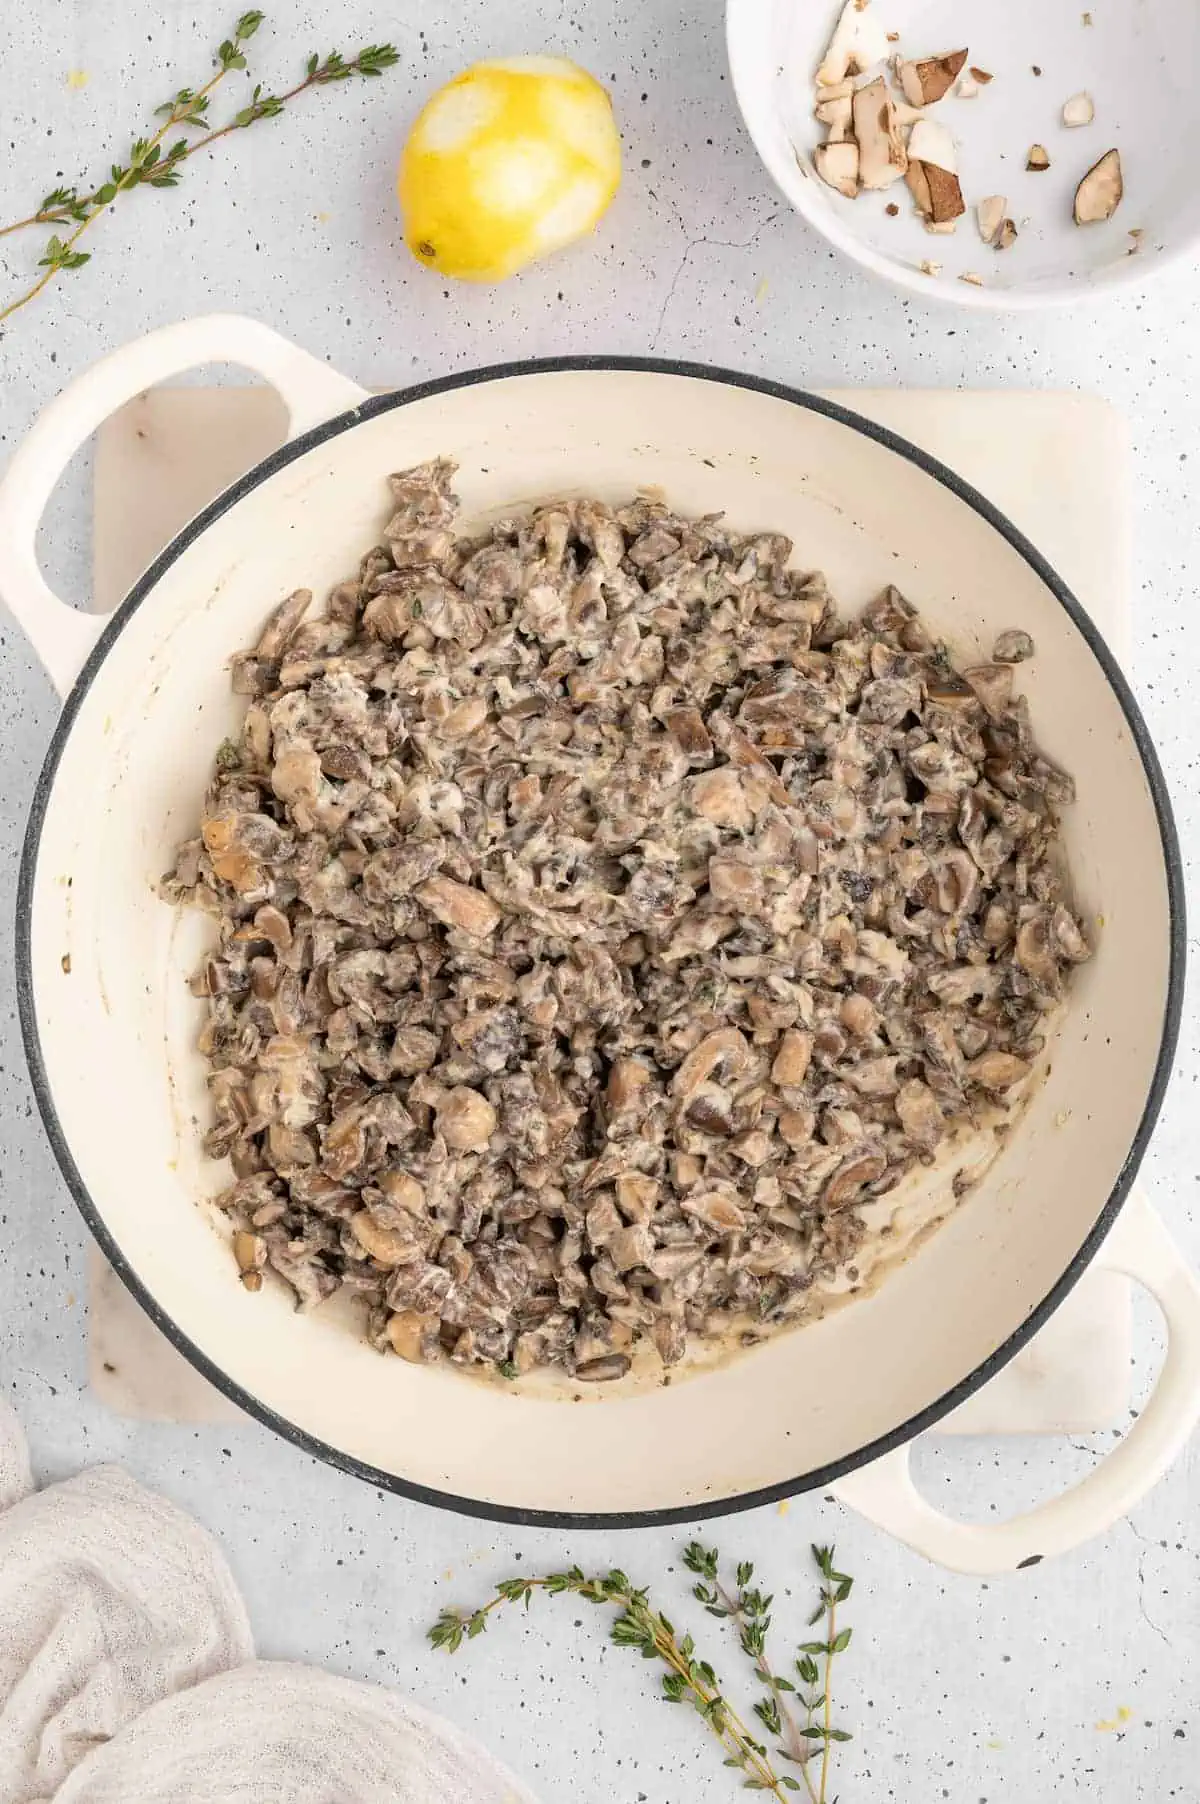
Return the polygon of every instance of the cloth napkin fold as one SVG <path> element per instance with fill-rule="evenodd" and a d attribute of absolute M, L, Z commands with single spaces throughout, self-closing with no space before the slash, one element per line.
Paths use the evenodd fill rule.
<path fill-rule="evenodd" d="M 245 1606 L 218 1544 L 190 1517 L 115 1467 L 100 1466 L 37 1492 L 32 1487 L 27 1446 L 12 1409 L 0 1398 L 0 1802 L 6 1804 L 261 1804 L 536 1804 L 529 1792 L 476 1744 L 395 1692 L 300 1665 L 257 1661 Z"/>

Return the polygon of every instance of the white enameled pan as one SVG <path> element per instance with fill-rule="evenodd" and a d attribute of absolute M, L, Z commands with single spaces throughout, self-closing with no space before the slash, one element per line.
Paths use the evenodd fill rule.
<path fill-rule="evenodd" d="M 23 1030 L 41 1112 L 64 1177 L 104 1251 L 156 1323 L 218 1387 L 277 1432 L 378 1485 L 475 1514 L 528 1523 L 620 1526 L 701 1518 L 834 1482 L 845 1499 L 931 1556 L 970 1571 L 1012 1568 L 1077 1543 L 1127 1510 L 1172 1459 L 1200 1413 L 1200 1293 L 1158 1218 L 1130 1189 L 1169 1075 L 1182 991 L 1184 932 L 1178 848 L 1159 768 L 1131 691 L 1081 608 L 1029 544 L 974 491 L 905 442 L 830 403 L 749 378 L 691 366 L 593 358 L 492 369 L 374 398 L 255 322 L 210 317 L 167 328 L 106 358 L 50 404 L 0 484 L 0 590 L 65 699 L 34 802 L 20 882 L 17 968 Z M 615 498 L 652 484 L 685 513 L 723 509 L 740 528 L 785 530 L 849 610 L 894 580 L 963 655 L 984 656 L 1001 628 L 1027 627 L 1039 654 L 1021 673 L 1042 744 L 1079 784 L 1066 831 L 1082 910 L 1103 920 L 1097 956 L 1081 970 L 1043 1083 L 979 1189 L 870 1297 L 671 1388 L 570 1404 L 378 1356 L 330 1313 L 294 1314 L 281 1286 L 245 1293 L 205 1200 L 222 1178 L 197 1150 L 206 1097 L 186 979 L 204 923 L 176 920 L 154 888 L 193 823 L 215 746 L 238 720 L 226 664 L 290 588 L 332 586 L 377 536 L 385 473 L 440 453 L 456 458 L 466 515 L 571 491 Z M 1166 1362 L 1153 1397 L 1124 1441 L 1074 1491 L 1012 1524 L 974 1528 L 946 1521 L 918 1497 L 908 1476 L 907 1443 L 991 1376 L 1037 1329 L 1092 1259 L 1129 1273 L 1158 1297 L 1170 1330 Z M 290 410 L 290 441 L 197 515 L 104 622 L 66 605 L 43 582 L 33 548 L 43 507 L 69 457 L 108 414 L 148 386 L 196 365 L 234 362 L 277 387 Z"/>

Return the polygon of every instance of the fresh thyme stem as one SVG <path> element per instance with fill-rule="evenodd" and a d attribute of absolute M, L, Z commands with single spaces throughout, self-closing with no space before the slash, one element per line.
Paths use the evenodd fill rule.
<path fill-rule="evenodd" d="M 127 166 L 113 165 L 108 179 L 82 196 L 75 188 L 57 188 L 45 197 L 35 212 L 0 229 L 0 238 L 32 225 L 75 223 L 75 228 L 65 239 L 53 234 L 38 265 L 46 271 L 31 287 L 0 311 L 0 324 L 37 297 L 58 274 L 83 267 L 91 254 L 73 249 L 79 238 L 121 193 L 143 184 L 163 189 L 178 184 L 183 166 L 193 155 L 231 133 L 278 115 L 287 103 L 309 89 L 357 76 L 375 77 L 398 61 L 398 53 L 390 44 L 366 46 L 348 61 L 336 50 L 322 59 L 314 53 L 308 59 L 304 78 L 280 95 L 265 94 L 256 84 L 250 103 L 217 129 L 211 130 L 206 117 L 210 95 L 231 71 L 246 68 L 244 46 L 263 22 L 263 12 L 250 10 L 240 17 L 231 36 L 216 51 L 216 70 L 198 91 L 183 87 L 156 113 L 165 121 L 151 136 L 134 142 Z M 163 154 L 164 140 L 173 129 L 193 129 L 208 135 L 191 139 L 181 137 Z"/>
<path fill-rule="evenodd" d="M 797 1690 L 791 1681 L 776 1675 L 766 1651 L 766 1636 L 770 1629 L 772 1597 L 750 1583 L 755 1571 L 751 1562 L 740 1562 L 736 1569 L 736 1593 L 720 1579 L 718 1552 L 693 1541 L 685 1550 L 683 1563 L 700 1577 L 692 1592 L 712 1616 L 730 1619 L 738 1629 L 740 1646 L 767 1687 L 767 1695 L 754 1704 L 754 1712 L 767 1731 L 779 1738 L 778 1753 L 801 1768 L 804 1785 L 812 1804 L 820 1804 L 808 1765 L 814 1750 L 807 1732 L 811 1724 L 815 1700 L 806 1701 L 806 1724 L 801 1728 L 790 1708 L 786 1697 Z"/>
<path fill-rule="evenodd" d="M 240 17 L 231 40 L 224 41 L 217 52 L 217 70 L 197 92 L 182 88 L 165 110 L 168 117 L 151 138 L 134 142 L 128 167 L 113 166 L 111 179 L 83 198 L 67 192 L 54 210 L 59 218 L 76 218 L 79 223 L 64 241 L 53 235 L 46 247 L 46 254 L 38 263 L 46 272 L 23 294 L 0 311 L 0 323 L 34 299 L 61 271 L 77 269 L 89 260 L 89 254 L 74 252 L 74 245 L 97 217 L 115 200 L 117 194 L 143 180 L 142 171 L 152 169 L 159 163 L 161 144 L 169 131 L 184 124 L 202 124 L 210 94 L 233 68 L 246 66 L 241 46 L 255 33 L 263 17 L 262 12 L 249 12 Z"/>
<path fill-rule="evenodd" d="M 852 1634 L 851 1628 L 837 1629 L 837 1606 L 850 1595 L 854 1580 L 834 1568 L 834 1548 L 813 1545 L 812 1554 L 822 1580 L 820 1603 L 810 1619 L 810 1626 L 823 1621 L 824 1640 L 802 1644 L 797 1669 L 802 1679 L 815 1686 L 821 1676 L 815 1662 L 823 1657 L 824 1667 L 820 1693 L 806 1698 L 807 1721 L 803 1734 L 814 1743 L 819 1740 L 822 1748 L 820 1780 L 814 1804 L 826 1804 L 832 1745 L 851 1739 L 849 1733 L 832 1725 L 832 1672 L 834 1657 L 848 1647 Z M 812 1721 L 817 1714 L 822 1718 L 819 1723 Z"/>
<path fill-rule="evenodd" d="M 764 1649 L 755 1651 L 746 1644 L 753 1631 L 753 1624 L 745 1612 L 743 1594 L 735 1598 L 719 1583 L 718 1591 L 742 1633 L 743 1647 L 750 1653 L 757 1671 L 779 1702 L 782 1728 L 782 1740 L 786 1751 L 792 1759 L 802 1764 L 808 1760 L 811 1750 L 805 1746 L 794 1717 L 784 1701 L 782 1683 L 774 1673 Z M 792 1690 L 790 1682 L 785 1689 Z"/>
<path fill-rule="evenodd" d="M 833 1645 L 836 1639 L 836 1599 L 831 1596 L 827 1613 L 828 1636 L 828 1650 L 825 1656 L 824 1713 L 824 1738 L 818 1804 L 826 1804 L 826 1797 L 829 1766 L 829 1752 L 831 1728 L 831 1670 L 833 1657 Z"/>
<path fill-rule="evenodd" d="M 811 1549 L 822 1581 L 819 1602 L 809 1625 L 825 1620 L 825 1638 L 802 1645 L 796 1664 L 800 1687 L 775 1672 L 765 1651 L 772 1598 L 751 1585 L 754 1567 L 745 1561 L 736 1568 L 736 1593 L 719 1576 L 719 1554 L 693 1541 L 684 1551 L 684 1564 L 702 1579 L 692 1590 L 710 1615 L 732 1619 L 739 1631 L 740 1644 L 768 1693 L 754 1704 L 754 1715 L 778 1741 L 777 1754 L 800 1769 L 801 1778 L 778 1771 L 767 1751 L 723 1693 L 712 1666 L 697 1658 L 691 1634 L 679 1638 L 669 1620 L 653 1607 L 646 1589 L 635 1589 L 621 1570 L 588 1579 L 579 1567 L 541 1577 L 517 1577 L 500 1582 L 491 1598 L 473 1612 L 445 1609 L 428 1634 L 433 1645 L 451 1653 L 486 1630 L 491 1613 L 505 1603 L 530 1605 L 535 1592 L 569 1593 L 591 1603 L 612 1606 L 619 1612 L 612 1626 L 612 1639 L 664 1664 L 661 1692 L 668 1702 L 689 1702 L 726 1750 L 725 1764 L 742 1772 L 744 1788 L 767 1792 L 783 1804 L 787 1795 L 806 1790 L 811 1804 L 826 1804 L 832 1746 L 851 1737 L 832 1725 L 831 1678 L 834 1657 L 848 1646 L 852 1630 L 836 1628 L 836 1607 L 849 1595 L 853 1580 L 834 1569 L 832 1548 Z M 803 1727 L 786 1704 L 786 1694 L 798 1695 L 806 1713 Z M 821 1749 L 819 1781 L 814 1777 L 816 1745 Z"/>
<path fill-rule="evenodd" d="M 776 1773 L 762 1744 L 756 1740 L 743 1720 L 722 1694 L 715 1672 L 707 1662 L 697 1660 L 691 1636 L 678 1639 L 670 1622 L 650 1605 L 646 1590 L 634 1588 L 619 1569 L 589 1580 L 578 1567 L 541 1578 L 520 1578 L 501 1582 L 492 1598 L 473 1613 L 445 1610 L 428 1634 L 433 1645 L 452 1653 L 485 1630 L 490 1613 L 502 1604 L 523 1602 L 528 1607 L 536 1590 L 555 1595 L 569 1592 L 591 1603 L 611 1605 L 620 1611 L 611 1629 L 614 1642 L 637 1649 L 646 1657 L 659 1659 L 670 1669 L 662 1678 L 662 1691 L 667 1702 L 689 1701 L 727 1751 L 726 1764 L 743 1771 L 747 1788 L 768 1792 L 783 1804 L 787 1792 L 800 1789 L 796 1779 Z"/>

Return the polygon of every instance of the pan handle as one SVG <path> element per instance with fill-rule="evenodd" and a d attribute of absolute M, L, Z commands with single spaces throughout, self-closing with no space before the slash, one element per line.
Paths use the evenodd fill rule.
<path fill-rule="evenodd" d="M 169 325 L 107 355 L 66 388 L 45 409 L 12 459 L 0 485 L 0 595 L 32 644 L 59 694 L 66 697 L 104 627 L 104 618 L 80 611 L 55 595 L 42 576 L 36 553 L 36 532 L 48 500 L 72 456 L 106 418 L 149 387 L 192 368 L 213 363 L 231 363 L 260 375 L 278 391 L 288 411 L 290 439 L 365 400 L 367 392 L 261 323 L 235 315 L 211 315 Z"/>
<path fill-rule="evenodd" d="M 981 1576 L 1011 1571 L 1071 1550 L 1102 1532 L 1133 1509 L 1175 1459 L 1200 1418 L 1200 1286 L 1159 1215 L 1137 1191 L 1125 1205 L 1094 1261 L 1097 1268 L 1123 1273 L 1145 1288 L 1161 1306 L 1168 1332 L 1167 1353 L 1153 1393 L 1126 1435 L 1089 1475 L 1052 1501 L 1008 1522 L 980 1525 L 959 1523 L 939 1512 L 917 1492 L 910 1471 L 911 1442 L 838 1481 L 832 1489 L 839 1500 L 930 1560 L 954 1571 Z"/>

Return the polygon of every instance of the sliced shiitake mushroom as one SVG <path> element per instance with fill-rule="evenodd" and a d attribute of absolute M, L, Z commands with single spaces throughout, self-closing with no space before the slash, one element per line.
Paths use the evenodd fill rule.
<path fill-rule="evenodd" d="M 858 192 L 859 148 L 853 140 L 827 142 L 816 146 L 812 153 L 814 167 L 821 180 L 847 198 L 854 199 Z"/>
<path fill-rule="evenodd" d="M 1123 176 L 1119 151 L 1114 147 L 1108 151 L 1089 169 L 1077 187 L 1074 200 L 1074 220 L 1077 225 L 1104 222 L 1113 216 L 1123 197 Z"/>
<path fill-rule="evenodd" d="M 919 210 L 933 226 L 949 226 L 966 211 L 957 172 L 957 161 L 953 137 L 945 127 L 932 120 L 921 119 L 913 128 L 909 140 L 907 181 Z"/>
<path fill-rule="evenodd" d="M 859 154 L 858 178 L 862 187 L 871 191 L 885 188 L 903 176 L 908 164 L 908 156 L 900 136 L 893 102 L 883 78 L 879 77 L 857 90 L 853 98 L 853 127 Z"/>
<path fill-rule="evenodd" d="M 902 61 L 898 64 L 897 73 L 905 98 L 915 107 L 923 107 L 937 102 L 945 96 L 964 67 L 968 52 L 964 49 L 914 61 Z"/>

